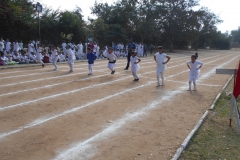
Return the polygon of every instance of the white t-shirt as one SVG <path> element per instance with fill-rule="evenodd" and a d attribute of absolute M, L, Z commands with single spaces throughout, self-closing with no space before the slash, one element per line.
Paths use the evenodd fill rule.
<path fill-rule="evenodd" d="M 109 57 L 109 62 L 114 62 L 116 59 L 117 58 L 115 54 L 111 53 L 110 55 L 108 52 L 107 57 L 108 59 Z"/>
<path fill-rule="evenodd" d="M 163 64 L 165 61 L 165 59 L 167 55 L 164 53 L 160 54 L 158 51 L 155 55 L 156 57 L 157 64 L 161 66 L 165 64 Z"/>
<path fill-rule="evenodd" d="M 3 51 L 4 47 L 4 45 L 3 41 L 0 41 L 0 51 Z"/>
<path fill-rule="evenodd" d="M 189 65 L 191 69 L 190 72 L 191 73 L 193 74 L 198 73 L 198 67 L 203 65 L 203 63 L 197 60 L 196 59 L 194 63 L 191 62 L 193 61 L 189 61 L 188 60 L 187 65 Z"/>
<path fill-rule="evenodd" d="M 6 50 L 9 51 L 10 49 L 11 42 L 7 42 L 6 45 Z"/>
<path fill-rule="evenodd" d="M 54 58 L 57 56 L 57 49 L 56 51 L 55 49 L 51 51 L 53 59 Z"/>
<path fill-rule="evenodd" d="M 97 50 L 97 45 L 94 45 L 93 53 L 94 52 L 98 51 Z"/>
<path fill-rule="evenodd" d="M 31 52 L 29 53 L 33 52 L 33 49 L 34 45 L 31 43 L 29 44 L 28 45 L 28 52 Z"/>
<path fill-rule="evenodd" d="M 138 58 L 137 56 L 133 57 L 132 56 L 130 57 L 131 63 L 131 71 L 133 72 L 137 72 L 139 70 L 140 66 L 137 64 L 134 63 L 137 62 Z"/>
<path fill-rule="evenodd" d="M 78 44 L 77 46 L 78 50 L 78 53 L 82 53 L 83 51 L 83 45 L 82 44 Z"/>

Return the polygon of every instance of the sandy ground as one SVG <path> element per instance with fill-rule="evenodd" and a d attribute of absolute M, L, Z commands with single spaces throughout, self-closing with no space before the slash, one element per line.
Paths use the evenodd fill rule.
<path fill-rule="evenodd" d="M 0 160 L 11 160 L 15 159 L 24 160 L 60 159 L 93 160 L 115 160 L 170 159 L 185 138 L 212 102 L 230 76 L 226 75 L 215 75 L 215 68 L 236 68 L 240 55 L 237 51 L 199 51 L 199 60 L 204 62 L 200 78 L 197 82 L 197 92 L 188 92 L 188 69 L 185 63 L 190 60 L 190 56 L 193 52 L 186 52 L 170 53 L 171 61 L 167 64 L 168 68 L 165 73 L 165 87 L 156 87 L 155 70 L 155 64 L 152 57 L 142 58 L 141 67 L 138 73 L 140 81 L 134 82 L 130 71 L 123 71 L 126 64 L 126 59 L 118 59 L 116 65 L 116 72 L 113 76 L 108 69 L 106 60 L 96 62 L 94 66 L 94 75 L 88 76 L 87 62 L 75 63 L 75 69 L 73 73 L 68 73 L 69 69 L 66 63 L 59 65 L 59 71 L 52 71 L 53 66 L 49 65 L 44 68 L 38 67 L 8 69 L 0 70 Z"/>

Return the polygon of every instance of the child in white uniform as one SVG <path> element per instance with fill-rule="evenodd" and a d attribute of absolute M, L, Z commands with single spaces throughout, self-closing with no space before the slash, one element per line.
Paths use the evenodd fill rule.
<path fill-rule="evenodd" d="M 32 42 L 33 41 L 29 41 L 28 48 L 28 52 L 30 53 L 34 51 L 33 48 L 34 50 L 34 46 Z"/>
<path fill-rule="evenodd" d="M 1 53 L 4 49 L 4 41 L 0 39 L 0 51 Z"/>
<path fill-rule="evenodd" d="M 21 59 L 17 51 L 14 51 L 13 60 L 13 61 L 18 62 L 22 61 L 21 60 Z"/>
<path fill-rule="evenodd" d="M 40 53 L 42 53 L 42 49 L 40 44 L 38 42 L 37 47 L 36 60 L 37 63 L 41 63 L 43 68 L 45 66 L 42 60 L 43 58 L 42 54 Z"/>
<path fill-rule="evenodd" d="M 154 59 L 155 60 L 157 64 L 156 69 L 157 82 L 157 86 L 155 87 L 159 87 L 160 85 L 160 77 L 161 75 L 162 82 L 161 86 L 162 86 L 166 85 L 164 83 L 164 72 L 166 68 L 166 63 L 168 63 L 170 59 L 169 55 L 168 57 L 164 52 L 163 54 L 163 50 L 162 46 L 159 46 L 158 48 L 158 52 L 155 54 Z M 167 60 L 165 63 L 165 59 L 167 58 Z"/>
<path fill-rule="evenodd" d="M 75 55 L 73 51 L 71 49 L 69 45 L 67 45 L 66 48 L 68 50 L 66 50 L 68 57 L 68 64 L 70 68 L 70 71 L 68 72 L 73 72 L 74 67 L 73 64 L 74 66 Z"/>
<path fill-rule="evenodd" d="M 189 77 L 189 87 L 188 91 L 191 91 L 192 81 L 193 83 L 194 88 L 193 91 L 196 91 L 196 81 L 199 77 L 200 71 L 201 66 L 202 68 L 203 63 L 199 61 L 195 60 L 198 58 L 198 54 L 196 52 L 196 54 L 191 56 L 191 61 L 187 62 L 187 65 L 190 70 Z"/>
<path fill-rule="evenodd" d="M 57 51 L 53 45 L 51 46 L 51 50 L 52 56 L 51 54 L 52 60 L 52 62 L 55 68 L 54 71 L 57 71 L 58 69 L 57 65 L 57 61 L 59 57 L 57 53 Z"/>
<path fill-rule="evenodd" d="M 80 40 L 80 42 L 77 46 L 78 50 L 78 57 L 80 60 L 83 56 L 83 46 L 81 42 Z"/>
<path fill-rule="evenodd" d="M 133 82 L 134 81 L 139 81 L 139 77 L 137 76 L 137 72 L 140 68 L 141 67 L 137 64 L 142 60 L 140 59 L 136 56 L 138 54 L 133 51 L 131 51 L 131 55 L 130 59 L 131 63 L 131 68 L 132 74 L 134 78 Z"/>
<path fill-rule="evenodd" d="M 6 57 L 5 56 L 3 52 L 0 52 L 1 56 L 0 54 L 1 58 L 0 56 L 0 64 L 3 65 L 7 65 L 8 63 L 8 58 Z"/>
<path fill-rule="evenodd" d="M 11 48 L 11 42 L 9 42 L 8 38 L 6 41 L 6 52 L 9 52 Z"/>
<path fill-rule="evenodd" d="M 109 61 L 108 66 L 108 68 L 112 71 L 111 74 L 114 74 L 115 72 L 115 68 L 114 70 L 115 66 L 116 58 L 117 58 L 115 54 L 114 55 L 113 50 L 114 49 L 110 48 L 109 47 L 107 57 Z"/>

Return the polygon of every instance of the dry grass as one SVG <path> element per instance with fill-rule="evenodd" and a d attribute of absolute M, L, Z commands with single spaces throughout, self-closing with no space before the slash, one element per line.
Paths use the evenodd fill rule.
<path fill-rule="evenodd" d="M 213 113 L 217 112 L 230 98 L 224 92 L 216 104 L 214 111 L 210 113 L 203 124 L 197 132 L 190 142 L 188 146 L 181 156 L 179 160 L 240 160 L 240 133 L 237 128 L 236 116 L 234 113 L 234 117 L 232 127 L 229 127 L 229 120 L 230 104 L 224 109 L 215 117 L 211 121 L 210 119 Z M 232 91 L 233 85 L 233 80 L 227 88 L 227 91 Z M 238 106 L 240 106 L 240 102 L 238 99 Z"/>

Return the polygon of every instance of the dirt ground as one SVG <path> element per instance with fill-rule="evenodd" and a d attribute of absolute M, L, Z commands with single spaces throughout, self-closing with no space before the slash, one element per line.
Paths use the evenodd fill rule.
<path fill-rule="evenodd" d="M 200 77 L 197 82 L 197 91 L 188 92 L 188 76 L 189 72 L 186 63 L 194 52 L 189 51 L 183 52 L 169 53 L 171 59 L 165 72 L 165 87 L 156 87 L 155 64 L 152 56 L 142 59 L 140 64 L 141 68 L 138 73 L 140 81 L 134 82 L 130 71 L 124 71 L 126 64 L 126 59 L 118 59 L 116 65 L 116 72 L 113 76 L 107 68 L 107 60 L 97 61 L 94 66 L 94 75 L 88 76 L 87 62 L 75 63 L 75 69 L 73 73 L 68 73 L 69 69 L 67 64 L 59 64 L 59 71 L 52 71 L 53 65 L 48 65 L 42 69 L 40 65 L 36 67 L 9 69 L 0 70 L 0 160 L 11 160 L 15 159 L 22 160 L 64 159 L 87 160 L 141 160 L 145 159 L 160 160 L 170 159 L 202 115 L 209 107 L 218 93 L 229 78 L 229 75 L 215 75 L 215 68 L 236 68 L 240 55 L 238 51 L 199 51 L 199 60 L 204 63 Z"/>

